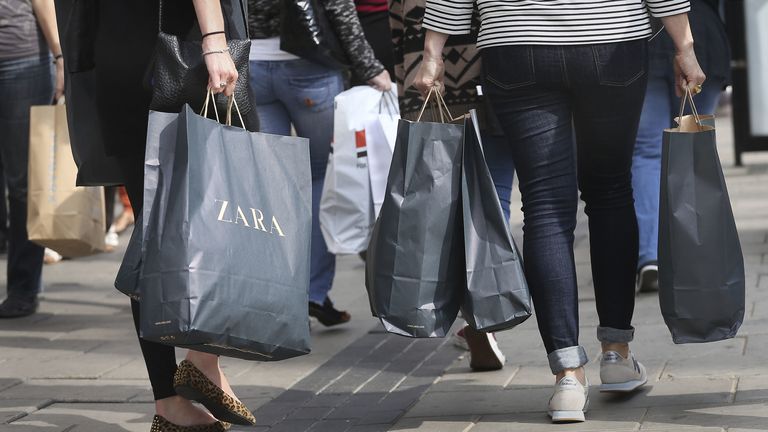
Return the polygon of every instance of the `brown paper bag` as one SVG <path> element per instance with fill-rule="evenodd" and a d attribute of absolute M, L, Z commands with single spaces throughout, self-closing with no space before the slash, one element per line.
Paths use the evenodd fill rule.
<path fill-rule="evenodd" d="M 104 250 L 105 226 L 105 204 L 103 187 L 76 187 L 77 168 L 73 159 L 67 125 L 66 109 L 64 105 L 32 106 L 30 116 L 30 140 L 28 174 L 28 212 L 27 227 L 29 239 L 42 246 L 52 249 L 66 257 L 74 257 L 90 255 Z"/>

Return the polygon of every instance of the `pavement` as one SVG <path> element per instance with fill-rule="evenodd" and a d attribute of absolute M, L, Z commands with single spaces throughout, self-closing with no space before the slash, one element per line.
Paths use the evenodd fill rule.
<path fill-rule="evenodd" d="M 275 364 L 222 359 L 223 366 L 239 397 L 254 411 L 258 422 L 255 428 L 232 428 L 236 431 L 331 431 L 335 432 L 412 431 L 466 432 L 535 431 L 768 431 L 768 154 L 746 154 L 744 167 L 734 167 L 730 121 L 726 111 L 717 126 L 720 150 L 743 247 L 747 270 L 747 303 L 745 323 L 736 338 L 710 344 L 674 345 L 661 317 L 656 294 L 642 294 L 637 300 L 634 323 L 637 329 L 633 350 L 649 370 L 649 384 L 640 392 L 624 397 L 606 396 L 592 389 L 590 411 L 584 424 L 550 425 L 545 410 L 553 381 L 534 319 L 497 336 L 508 361 L 501 371 L 474 373 L 469 370 L 467 354 L 445 339 L 415 340 L 387 334 L 370 314 L 363 282 L 363 263 L 355 256 L 339 257 L 333 298 L 337 305 L 352 312 L 353 322 L 330 330 L 314 323 L 312 354 Z M 45 292 L 39 313 L 29 318 L 0 321 L 0 432 L 148 431 L 153 412 L 152 397 L 134 331 L 127 299 L 111 287 L 123 249 L 113 253 L 63 262 L 44 268 Z M 600 349 L 595 337 L 597 319 L 592 291 L 585 217 L 581 214 L 575 242 L 580 292 L 581 338 L 592 360 L 586 367 L 591 381 L 599 384 L 597 358 Z M 521 214 L 513 211 L 513 233 L 520 243 Z M 513 209 L 519 209 L 519 196 L 515 195 Z"/>

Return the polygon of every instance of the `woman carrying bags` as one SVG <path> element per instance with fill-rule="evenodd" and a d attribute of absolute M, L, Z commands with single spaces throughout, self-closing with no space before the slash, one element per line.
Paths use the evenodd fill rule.
<path fill-rule="evenodd" d="M 589 359 L 579 341 L 578 301 L 573 248 L 578 192 L 584 200 L 589 221 L 592 269 L 599 322 L 596 335 L 602 344 L 601 377 L 603 391 L 631 392 L 647 382 L 645 370 L 628 348 L 635 332 L 631 324 L 634 305 L 634 284 L 638 250 L 638 235 L 632 195 L 631 170 L 633 149 L 647 80 L 647 39 L 652 35 L 648 14 L 661 18 L 676 47 L 675 66 L 677 89 L 697 87 L 705 80 L 693 50 L 693 41 L 686 13 L 690 7 L 688 0 L 619 0 L 610 2 L 583 0 L 555 0 L 550 2 L 478 0 L 482 24 L 477 44 L 481 51 L 485 82 L 484 88 L 509 143 L 518 174 L 524 214 L 524 259 L 526 275 L 534 302 L 539 327 L 556 385 L 547 410 L 554 422 L 583 421 L 588 401 L 588 385 L 583 368 Z M 449 35 L 469 33 L 474 2 L 470 0 L 429 0 L 424 20 L 426 34 L 424 59 L 414 85 L 425 95 L 433 86 L 442 87 L 443 73 L 442 49 Z"/>
<path fill-rule="evenodd" d="M 104 148 L 104 153 L 118 159 L 129 198 L 137 214 L 142 212 L 144 180 L 144 152 L 147 135 L 147 124 L 152 88 L 146 85 L 147 72 L 150 68 L 158 36 L 159 4 L 157 0 L 109 1 L 85 0 L 71 3 L 63 0 L 57 3 L 58 17 L 76 17 L 61 26 L 64 51 L 70 73 L 92 73 L 97 117 L 90 122 L 72 120 L 79 118 L 69 112 L 70 136 L 79 135 L 79 128 L 92 128 L 95 123 L 101 134 L 93 139 Z M 202 432 L 225 431 L 233 423 L 250 425 L 255 421 L 248 409 L 237 399 L 219 366 L 218 356 L 190 350 L 181 365 L 177 367 L 174 347 L 138 339 L 147 368 L 155 400 L 155 414 L 151 432 Z M 208 75 L 208 87 L 215 93 L 233 94 L 238 73 L 228 51 L 222 5 L 218 0 L 193 0 L 184 2 L 168 1 L 164 3 L 163 31 L 174 34 L 187 34 L 197 23 L 202 34 L 202 51 Z M 179 386 L 195 389 L 207 411 L 177 394 Z M 137 301 L 131 300 L 134 321 L 138 332 L 140 308 Z M 67 87 L 67 100 L 83 99 L 83 94 L 73 94 L 72 86 Z M 206 89 L 201 88 L 201 99 Z"/>

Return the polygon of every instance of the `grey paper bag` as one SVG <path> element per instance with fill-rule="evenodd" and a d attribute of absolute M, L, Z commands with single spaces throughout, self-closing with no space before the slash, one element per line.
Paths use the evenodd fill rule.
<path fill-rule="evenodd" d="M 165 189 L 158 195 L 167 196 L 169 192 L 170 182 L 158 182 L 160 160 L 165 164 L 172 164 L 176 149 L 177 139 L 178 120 L 179 114 L 155 112 L 148 120 L 147 135 L 147 143 L 151 143 L 145 149 L 145 160 L 154 162 L 145 166 L 144 188 L 142 213 L 138 214 L 131 237 L 116 277 L 114 285 L 117 290 L 136 300 L 140 300 L 139 280 L 142 268 L 144 236 L 144 219 L 150 219 L 158 194 L 158 184 Z M 162 141 L 163 145 L 159 145 Z"/>
<path fill-rule="evenodd" d="M 488 332 L 509 329 L 525 321 L 532 314 L 531 300 L 520 255 L 510 233 L 508 224 L 504 217 L 499 199 L 483 153 L 476 113 L 473 109 L 465 118 L 463 156 L 461 172 L 462 194 L 461 198 L 467 290 L 462 307 L 462 316 L 474 329 Z"/>
<path fill-rule="evenodd" d="M 665 130 L 663 137 L 659 233 L 659 278 L 661 311 L 675 343 L 711 342 L 734 337 L 744 318 L 745 304 L 745 274 L 743 256 L 725 182 L 716 147 L 715 129 L 700 118 L 692 105 L 694 115 L 679 117 L 679 128 Z M 690 94 L 686 97 L 693 103 Z"/>
<path fill-rule="evenodd" d="M 164 113 L 150 112 L 150 130 L 154 119 L 177 131 L 175 141 L 165 141 L 174 135 L 171 131 L 148 136 L 145 170 L 145 201 L 142 267 L 139 282 L 141 301 L 141 334 L 145 339 L 216 354 L 253 360 L 274 361 L 309 353 L 309 324 L 307 314 L 311 217 L 311 187 L 307 139 L 246 132 L 242 129 L 225 126 L 195 114 L 187 104 L 178 116 L 178 125 L 166 122 Z"/>
<path fill-rule="evenodd" d="M 460 194 L 462 125 L 400 120 L 395 148 L 383 204 L 372 233 L 366 265 L 366 283 L 372 310 L 389 332 L 412 337 L 445 337 L 459 312 L 464 289 L 462 234 L 459 198 Z"/>

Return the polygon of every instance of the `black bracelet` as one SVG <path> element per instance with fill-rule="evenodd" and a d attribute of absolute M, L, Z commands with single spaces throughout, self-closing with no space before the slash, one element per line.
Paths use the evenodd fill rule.
<path fill-rule="evenodd" d="M 58 55 L 54 55 L 52 63 L 55 64 L 59 59 L 63 58 L 63 54 L 56 54 Z"/>
<path fill-rule="evenodd" d="M 202 35 L 202 39 L 203 39 L 209 36 L 217 34 L 225 34 L 225 31 L 213 31 L 215 32 L 210 32 Z"/>

